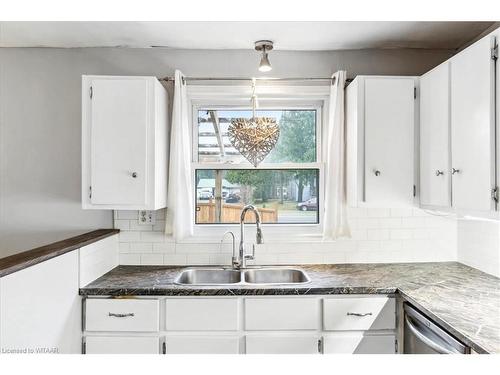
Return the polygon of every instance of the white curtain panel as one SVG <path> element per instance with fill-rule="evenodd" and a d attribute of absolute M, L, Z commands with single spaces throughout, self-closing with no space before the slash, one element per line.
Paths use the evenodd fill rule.
<path fill-rule="evenodd" d="M 326 187 L 324 208 L 323 239 L 329 240 L 341 237 L 350 237 L 350 231 L 347 218 L 346 191 L 346 158 L 345 153 L 346 141 L 345 118 L 345 110 L 344 105 L 345 97 L 344 90 L 346 78 L 346 71 L 338 71 L 332 77 L 332 82 L 330 93 L 330 97 L 326 144 L 327 154 L 325 174 Z"/>
<path fill-rule="evenodd" d="M 194 194 L 191 167 L 191 143 L 190 139 L 189 114 L 186 85 L 183 74 L 179 70 L 175 70 L 175 76 L 174 97 L 173 101 L 170 148 L 168 189 L 167 204 L 166 227 L 165 231 L 167 235 L 172 235 L 176 240 L 185 238 L 193 235 L 193 215 L 194 211 L 193 198 Z"/>

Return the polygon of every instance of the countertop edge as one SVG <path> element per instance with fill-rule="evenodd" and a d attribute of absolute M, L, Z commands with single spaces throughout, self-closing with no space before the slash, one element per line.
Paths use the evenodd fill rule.
<path fill-rule="evenodd" d="M 98 229 L 73 237 L 19 253 L 5 257 L 0 259 L 0 278 L 37 264 L 64 254 L 79 248 L 93 243 L 113 235 L 119 233 L 119 229 Z"/>

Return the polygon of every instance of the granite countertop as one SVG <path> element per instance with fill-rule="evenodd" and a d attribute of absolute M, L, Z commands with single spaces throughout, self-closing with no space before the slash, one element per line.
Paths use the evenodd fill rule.
<path fill-rule="evenodd" d="M 6 257 L 0 259 L 0 277 L 2 277 L 61 255 L 113 235 L 120 231 L 117 229 L 99 229 L 80 235 L 46 245 Z"/>
<path fill-rule="evenodd" d="M 365 294 L 388 294 L 397 293 L 476 351 L 482 353 L 500 353 L 500 279 L 459 263 L 453 262 L 439 263 L 362 264 L 320 265 L 311 265 L 297 266 L 305 270 L 311 279 L 310 284 L 284 286 L 269 285 L 263 286 L 246 284 L 226 286 L 186 286 L 174 284 L 174 278 L 186 267 L 150 266 L 119 266 L 80 290 L 80 294 L 85 296 L 98 295 L 120 296 L 129 295 L 184 296 L 260 295 Z"/>

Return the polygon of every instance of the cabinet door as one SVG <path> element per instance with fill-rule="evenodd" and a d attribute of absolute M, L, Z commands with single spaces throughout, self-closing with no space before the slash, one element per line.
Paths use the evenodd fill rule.
<path fill-rule="evenodd" d="M 66 354 L 81 354 L 81 300 L 78 294 L 78 251 L 73 251 L 6 276 L 0 279 L 0 325 L 1 329 L 0 342 L 1 350 L 26 350 L 38 353 L 52 352 Z"/>
<path fill-rule="evenodd" d="M 323 354 L 395 354 L 395 336 L 390 334 L 384 335 L 366 335 L 362 333 L 348 333 L 330 336 L 325 336 L 323 339 Z"/>
<path fill-rule="evenodd" d="M 414 167 L 413 157 L 414 153 L 413 135 L 414 127 L 414 90 L 415 84 L 413 78 L 380 78 L 366 78 L 365 83 L 365 197 L 366 203 L 388 203 L 392 205 L 411 205 L 413 201 Z"/>
<path fill-rule="evenodd" d="M 166 354 L 239 354 L 239 349 L 240 337 L 236 336 L 215 336 L 203 335 L 189 336 L 168 336 L 166 339 Z"/>
<path fill-rule="evenodd" d="M 249 354 L 318 354 L 320 351 L 319 337 L 312 335 L 303 336 L 299 335 L 253 335 L 246 337 L 246 353 Z"/>
<path fill-rule="evenodd" d="M 158 337 L 144 337 L 132 336 L 128 337 L 124 336 L 87 336 L 85 339 L 85 353 L 88 354 L 159 354 L 159 341 Z"/>
<path fill-rule="evenodd" d="M 263 298 L 249 298 L 245 299 L 245 329 L 250 331 L 261 330 L 268 330 L 272 331 L 285 330 L 317 330 L 319 323 L 318 319 L 319 313 L 319 300 L 315 298 L 299 297 L 288 297 L 280 298 L 265 297 Z"/>
<path fill-rule="evenodd" d="M 491 190 L 494 186 L 494 148 L 495 144 L 494 115 L 494 62 L 491 58 L 491 47 L 494 39 L 487 37 L 474 44 L 451 59 L 451 131 L 452 167 L 457 171 L 452 175 L 453 203 L 454 208 L 484 211 L 488 211 L 494 208 L 494 202 L 491 196 Z"/>
<path fill-rule="evenodd" d="M 451 184 L 450 161 L 449 132 L 450 122 L 449 63 L 444 63 L 421 77 L 420 82 L 420 201 L 422 205 L 449 207 L 451 203 Z"/>
<path fill-rule="evenodd" d="M 149 82 L 145 79 L 93 79 L 92 84 L 91 113 L 91 146 L 90 150 L 91 166 L 91 204 L 109 204 L 142 205 L 146 204 L 146 167 L 147 127 L 150 113 L 149 109 L 150 95 Z"/>

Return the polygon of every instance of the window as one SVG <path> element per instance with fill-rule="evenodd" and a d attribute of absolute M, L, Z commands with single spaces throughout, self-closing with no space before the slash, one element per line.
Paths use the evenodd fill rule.
<path fill-rule="evenodd" d="M 195 189 L 195 221 L 196 225 L 217 224 L 234 224 L 239 223 L 241 208 L 248 203 L 258 207 L 263 224 L 319 224 L 322 200 L 320 151 L 321 105 L 313 101 L 296 104 L 299 100 L 266 102 L 262 100 L 255 116 L 275 117 L 280 129 L 280 136 L 277 144 L 256 169 L 233 147 L 229 139 L 228 130 L 232 120 L 236 118 L 252 118 L 252 111 L 248 107 L 248 97 L 244 97 L 245 106 L 228 104 L 220 105 L 201 103 L 193 106 L 193 149 Z M 252 214 L 248 214 L 247 221 L 251 222 L 255 220 Z"/>
<path fill-rule="evenodd" d="M 318 201 L 317 196 L 319 177 L 319 169 L 231 169 L 227 170 L 197 169 L 196 174 L 196 224 L 208 224 L 221 223 L 225 224 L 238 223 L 242 207 L 247 204 L 254 204 L 258 209 L 263 223 L 274 224 L 313 224 L 318 223 Z M 220 199 L 217 199 L 217 182 L 218 178 L 220 182 Z M 249 221 L 254 221 L 251 216 Z"/>

